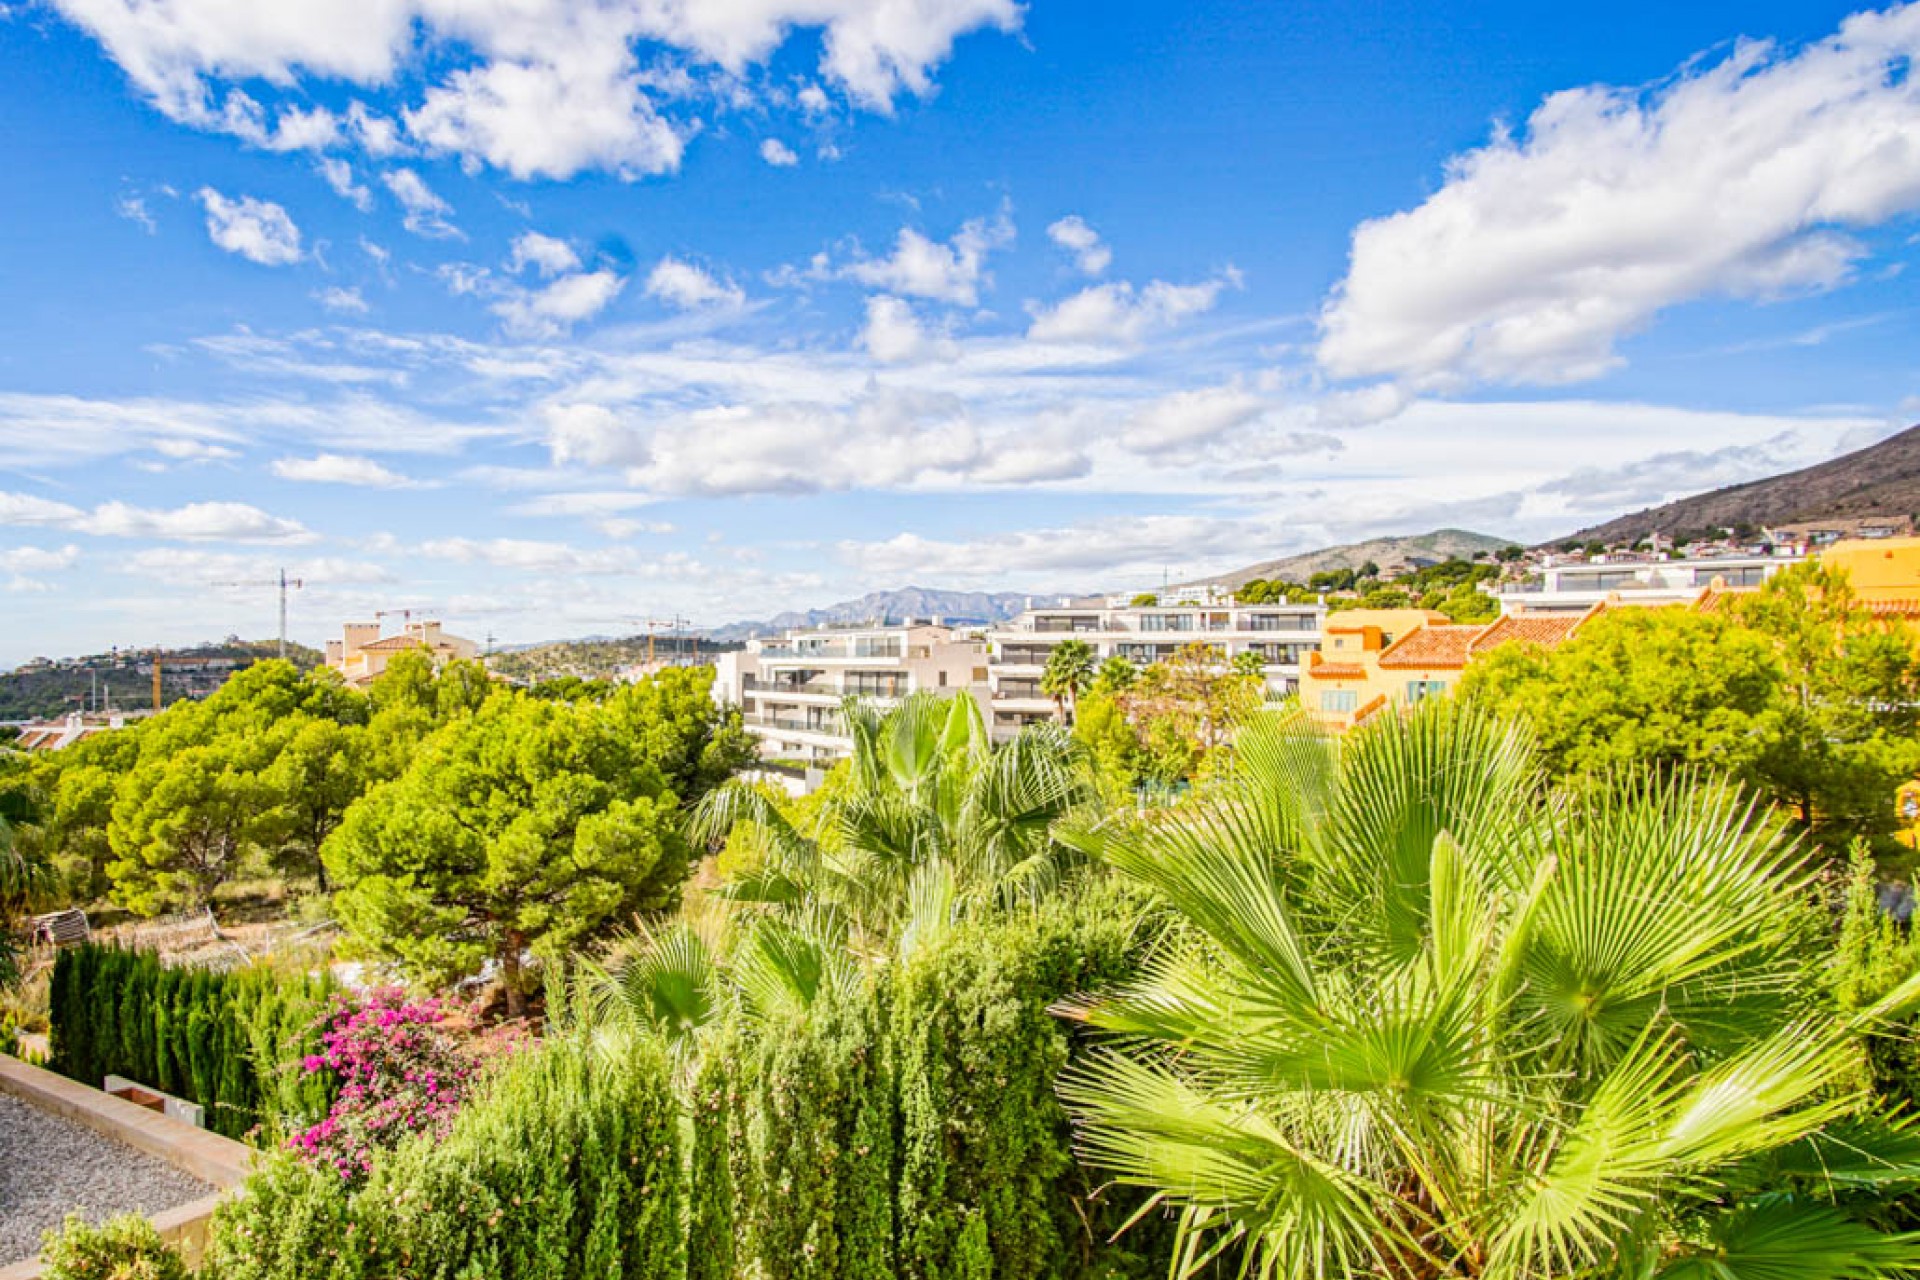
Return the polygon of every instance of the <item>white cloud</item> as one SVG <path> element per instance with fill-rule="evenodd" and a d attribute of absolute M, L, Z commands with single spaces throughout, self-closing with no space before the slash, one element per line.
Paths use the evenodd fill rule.
<path fill-rule="evenodd" d="M 1121 436 L 1123 445 L 1137 453 L 1154 454 L 1191 449 L 1209 443 L 1263 415 L 1270 406 L 1264 398 L 1237 384 L 1172 393 L 1144 406 L 1132 416 Z"/>
<path fill-rule="evenodd" d="M 515 291 L 493 306 L 492 310 L 504 320 L 509 332 L 534 337 L 555 336 L 599 314 L 623 289 L 626 280 L 611 269 L 563 276 L 538 289 L 527 291 Z"/>
<path fill-rule="evenodd" d="M 115 211 L 121 217 L 137 224 L 149 235 L 157 233 L 157 225 L 149 210 L 143 197 L 127 193 L 116 200 Z"/>
<path fill-rule="evenodd" d="M 325 308 L 334 312 L 364 314 L 370 310 L 369 305 L 357 287 L 328 286 L 315 293 L 314 297 Z"/>
<path fill-rule="evenodd" d="M 699 266 L 669 256 L 662 258 L 649 275 L 645 288 L 646 295 L 683 310 L 692 310 L 708 306 L 739 307 L 745 303 L 745 293 L 731 281 L 722 281 Z"/>
<path fill-rule="evenodd" d="M 1389 377 L 1440 390 L 1475 383 L 1563 383 L 1596 377 L 1618 364 L 1617 343 L 1672 305 L 1703 296 L 1761 297 L 1840 284 L 1869 250 L 1846 234 L 1920 207 L 1920 80 L 1909 71 L 1920 50 L 1920 5 L 1910 4 L 1848 18 L 1835 35 L 1796 52 L 1745 40 L 1718 62 L 1696 62 L 1649 90 L 1600 86 L 1553 93 L 1520 130 L 1452 160 L 1442 189 L 1415 209 L 1365 223 L 1355 231 L 1349 273 L 1325 307 L 1319 362 L 1337 378 Z"/>
<path fill-rule="evenodd" d="M 363 212 L 371 211 L 374 198 L 369 188 L 356 182 L 352 167 L 347 161 L 334 157 L 321 157 L 315 168 L 334 192 Z"/>
<path fill-rule="evenodd" d="M 514 239 L 508 270 L 517 273 L 529 266 L 534 266 L 541 275 L 551 277 L 578 269 L 581 264 L 578 254 L 566 241 L 529 230 Z"/>
<path fill-rule="evenodd" d="M 965 223 L 949 243 L 936 242 L 910 227 L 900 230 L 893 253 L 889 258 L 857 260 L 841 268 L 839 275 L 889 292 L 968 306 L 977 305 L 980 285 L 989 280 L 984 269 L 989 252 L 1012 244 L 1016 234 L 1012 221 L 1004 211 L 992 219 L 976 219 Z"/>
<path fill-rule="evenodd" d="M 409 132 L 426 147 L 527 177 L 567 178 L 593 167 L 631 178 L 675 169 L 691 123 L 677 124 L 660 116 L 649 86 L 684 80 L 690 67 L 717 66 L 734 94 L 746 96 L 748 69 L 766 63 L 797 28 L 819 31 L 823 79 L 868 109 L 887 113 L 899 95 L 931 93 L 933 69 L 949 58 L 957 37 L 982 28 L 1017 31 L 1023 12 L 1016 0 L 650 0 L 646 3 L 573 4 L 568 0 L 533 0 L 513 5 L 470 5 L 447 0 L 373 0 L 351 5 L 312 0 L 237 5 L 230 0 L 53 0 L 58 9 L 100 41 L 138 87 L 171 117 L 197 128 L 233 133 L 256 145 L 293 149 L 349 136 L 376 158 L 404 149 L 391 122 L 352 102 L 343 125 L 315 109 L 287 106 L 269 128 L 266 110 L 229 85 L 268 86 L 295 96 L 313 79 L 374 87 L 425 80 L 419 102 L 401 109 Z M 798 104 L 813 114 L 826 108 L 826 94 L 810 84 Z M 636 56 L 644 47 L 653 65 L 643 76 Z"/>
<path fill-rule="evenodd" d="M 1237 273 L 1228 272 L 1210 281 L 1191 285 L 1178 285 L 1156 280 L 1137 290 L 1130 282 L 1116 282 L 1092 286 L 1050 307 L 1030 306 L 1033 318 L 1028 337 L 1043 342 L 1132 345 L 1154 331 L 1172 327 L 1185 319 L 1212 309 L 1222 289 L 1237 282 Z"/>
<path fill-rule="evenodd" d="M 393 488 L 412 487 L 416 482 L 368 458 L 328 453 L 323 453 L 311 458 L 283 458 L 275 460 L 271 466 L 273 474 L 283 479 L 305 482 L 335 484 L 376 488 Z"/>
<path fill-rule="evenodd" d="M 1097 276 L 1103 273 L 1111 263 L 1112 255 L 1111 249 L 1103 243 L 1097 231 L 1078 215 L 1069 215 L 1051 224 L 1047 229 L 1048 236 L 1053 242 L 1071 253 L 1079 270 L 1090 276 Z"/>
<path fill-rule="evenodd" d="M 296 521 L 273 516 L 249 505 L 226 502 L 200 502 L 168 510 L 138 508 L 119 501 L 103 503 L 90 510 L 29 495 L 0 492 L 0 525 L 56 528 L 89 535 L 183 541 L 288 542 L 311 541 L 314 536 Z"/>
<path fill-rule="evenodd" d="M 1188 576 L 1199 563 L 1214 564 L 1224 557 L 1256 560 L 1266 553 L 1265 526 L 1259 522 L 1184 515 L 1149 515 L 1104 518 L 1073 525 L 993 534 L 962 541 L 931 539 L 908 532 L 880 541 L 841 541 L 836 549 L 841 558 L 865 574 L 876 577 L 975 584 L 1046 584 L 1101 587 L 1144 578 L 1158 579 L 1166 568 Z"/>
<path fill-rule="evenodd" d="M 61 571 L 71 568 L 80 558 L 80 548 L 70 544 L 57 549 L 48 549 L 32 546 L 25 546 L 0 549 L 0 572 L 18 575 Z"/>
<path fill-rule="evenodd" d="M 637 568 L 637 559 L 628 548 L 582 549 L 560 542 L 501 538 L 485 539 L 454 537 L 427 541 L 406 550 L 430 558 L 504 569 L 546 573 L 607 574 L 629 573 Z"/>
<path fill-rule="evenodd" d="M 202 187 L 196 195 L 206 212 L 208 233 L 214 244 L 225 251 L 238 254 L 262 265 L 286 265 L 299 261 L 303 257 L 300 232 L 284 208 L 278 204 L 250 197 L 231 200 L 209 187 Z"/>
<path fill-rule="evenodd" d="M 402 205 L 405 212 L 404 224 L 409 231 L 430 238 L 462 238 L 459 230 L 450 223 L 447 217 L 452 211 L 451 206 L 428 186 L 415 170 L 397 167 L 382 174 L 382 181 Z"/>
<path fill-rule="evenodd" d="M 799 163 L 799 158 L 793 150 L 779 139 L 770 137 L 762 141 L 759 149 L 762 159 L 768 164 L 775 167 L 793 167 Z"/>
<path fill-rule="evenodd" d="M 502 60 L 455 72 L 444 85 L 429 89 L 420 107 L 405 113 L 409 131 L 431 149 L 484 161 L 521 179 L 540 177 L 565 180 L 586 169 L 603 169 L 627 180 L 676 170 L 685 144 L 679 131 L 659 116 L 642 92 L 625 45 L 614 43 L 566 50 L 559 60 Z"/>
<path fill-rule="evenodd" d="M 875 360 L 887 364 L 911 363 L 932 359 L 951 360 L 959 358 L 959 347 L 950 337 L 929 333 L 905 300 L 885 295 L 868 297 L 866 308 L 866 324 L 862 333 L 862 343 Z"/>

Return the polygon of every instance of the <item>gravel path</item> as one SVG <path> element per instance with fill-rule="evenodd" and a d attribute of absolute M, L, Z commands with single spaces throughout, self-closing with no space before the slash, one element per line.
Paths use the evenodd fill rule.
<path fill-rule="evenodd" d="M 67 1119 L 44 1112 L 8 1094 L 0 1093 L 0 1266 L 37 1256 L 44 1229 L 58 1226 L 71 1211 L 96 1221 L 129 1211 L 151 1214 L 206 1196 L 213 1188 L 179 1169 Z"/>

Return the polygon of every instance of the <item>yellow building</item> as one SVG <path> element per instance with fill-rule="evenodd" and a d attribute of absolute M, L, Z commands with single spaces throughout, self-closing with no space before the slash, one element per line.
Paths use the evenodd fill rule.
<path fill-rule="evenodd" d="M 1821 565 L 1845 573 L 1855 598 L 1873 614 L 1896 618 L 1920 619 L 1920 537 L 1892 537 L 1839 541 L 1819 553 Z"/>
<path fill-rule="evenodd" d="M 1344 732 L 1392 706 L 1408 706 L 1452 690 L 1473 658 L 1509 642 L 1554 647 L 1568 639 L 1598 608 L 1581 613 L 1508 614 L 1488 624 L 1453 624 L 1443 615 L 1421 610 L 1352 610 L 1329 615 L 1319 651 L 1310 654 L 1302 674 L 1301 697 L 1306 710 L 1325 726 Z"/>
<path fill-rule="evenodd" d="M 364 688 L 378 678 L 394 655 L 423 649 L 432 656 L 436 669 L 449 661 L 474 659 L 478 654 L 478 646 L 472 641 L 443 632 L 440 622 L 408 622 L 401 633 L 383 637 L 378 623 L 347 623 L 343 629 L 343 639 L 326 643 L 326 665 L 341 673 L 348 686 Z"/>

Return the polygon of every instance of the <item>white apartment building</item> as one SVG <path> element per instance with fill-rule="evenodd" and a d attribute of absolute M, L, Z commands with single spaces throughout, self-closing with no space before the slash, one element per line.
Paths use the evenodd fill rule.
<path fill-rule="evenodd" d="M 1582 613 L 1596 605 L 1662 605 L 1692 603 L 1711 587 L 1739 590 L 1755 588 L 1782 570 L 1802 561 L 1805 555 L 1797 548 L 1769 554 L 1739 554 L 1691 559 L 1641 558 L 1607 555 L 1588 560 L 1545 558 L 1536 575 L 1522 582 L 1505 584 L 1495 592 L 1504 613 Z"/>
<path fill-rule="evenodd" d="M 1018 617 L 987 632 L 993 653 L 987 676 L 991 724 L 997 736 L 1008 736 L 1026 724 L 1055 717 L 1055 703 L 1040 690 L 1040 678 L 1052 649 L 1063 640 L 1078 639 L 1093 647 L 1096 663 L 1118 654 L 1143 667 L 1198 641 L 1216 649 L 1229 661 L 1248 651 L 1261 656 L 1270 696 L 1279 697 L 1295 691 L 1308 654 L 1318 648 L 1326 610 L 1319 604 L 1238 604 L 1217 592 L 1183 603 L 1133 605 L 1118 597 L 1064 600 L 1052 605 L 1034 604 Z"/>
<path fill-rule="evenodd" d="M 829 762 L 849 757 L 853 745 L 839 708 L 849 694 L 888 706 L 917 691 L 963 693 L 984 700 L 988 682 L 988 645 L 977 633 L 925 620 L 900 623 L 841 626 L 790 631 L 780 639 L 750 640 L 744 650 L 718 655 L 712 695 L 720 704 L 737 703 L 743 707 L 745 727 L 760 740 L 766 758 Z"/>

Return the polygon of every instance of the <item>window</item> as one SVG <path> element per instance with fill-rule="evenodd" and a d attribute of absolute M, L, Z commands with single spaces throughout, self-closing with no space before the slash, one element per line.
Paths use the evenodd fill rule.
<path fill-rule="evenodd" d="M 1321 710 L 1329 712 L 1348 713 L 1356 710 L 1358 705 L 1358 692 L 1351 690 L 1329 690 L 1322 693 L 1320 700 Z"/>
<path fill-rule="evenodd" d="M 1406 699 L 1409 704 L 1416 704 L 1429 697 L 1444 695 L 1447 689 L 1446 682 L 1437 680 L 1409 680 L 1406 686 Z"/>
<path fill-rule="evenodd" d="M 944 670 L 938 671 L 938 679 L 937 681 L 938 687 L 943 688 L 947 687 L 948 681 L 948 673 Z"/>

